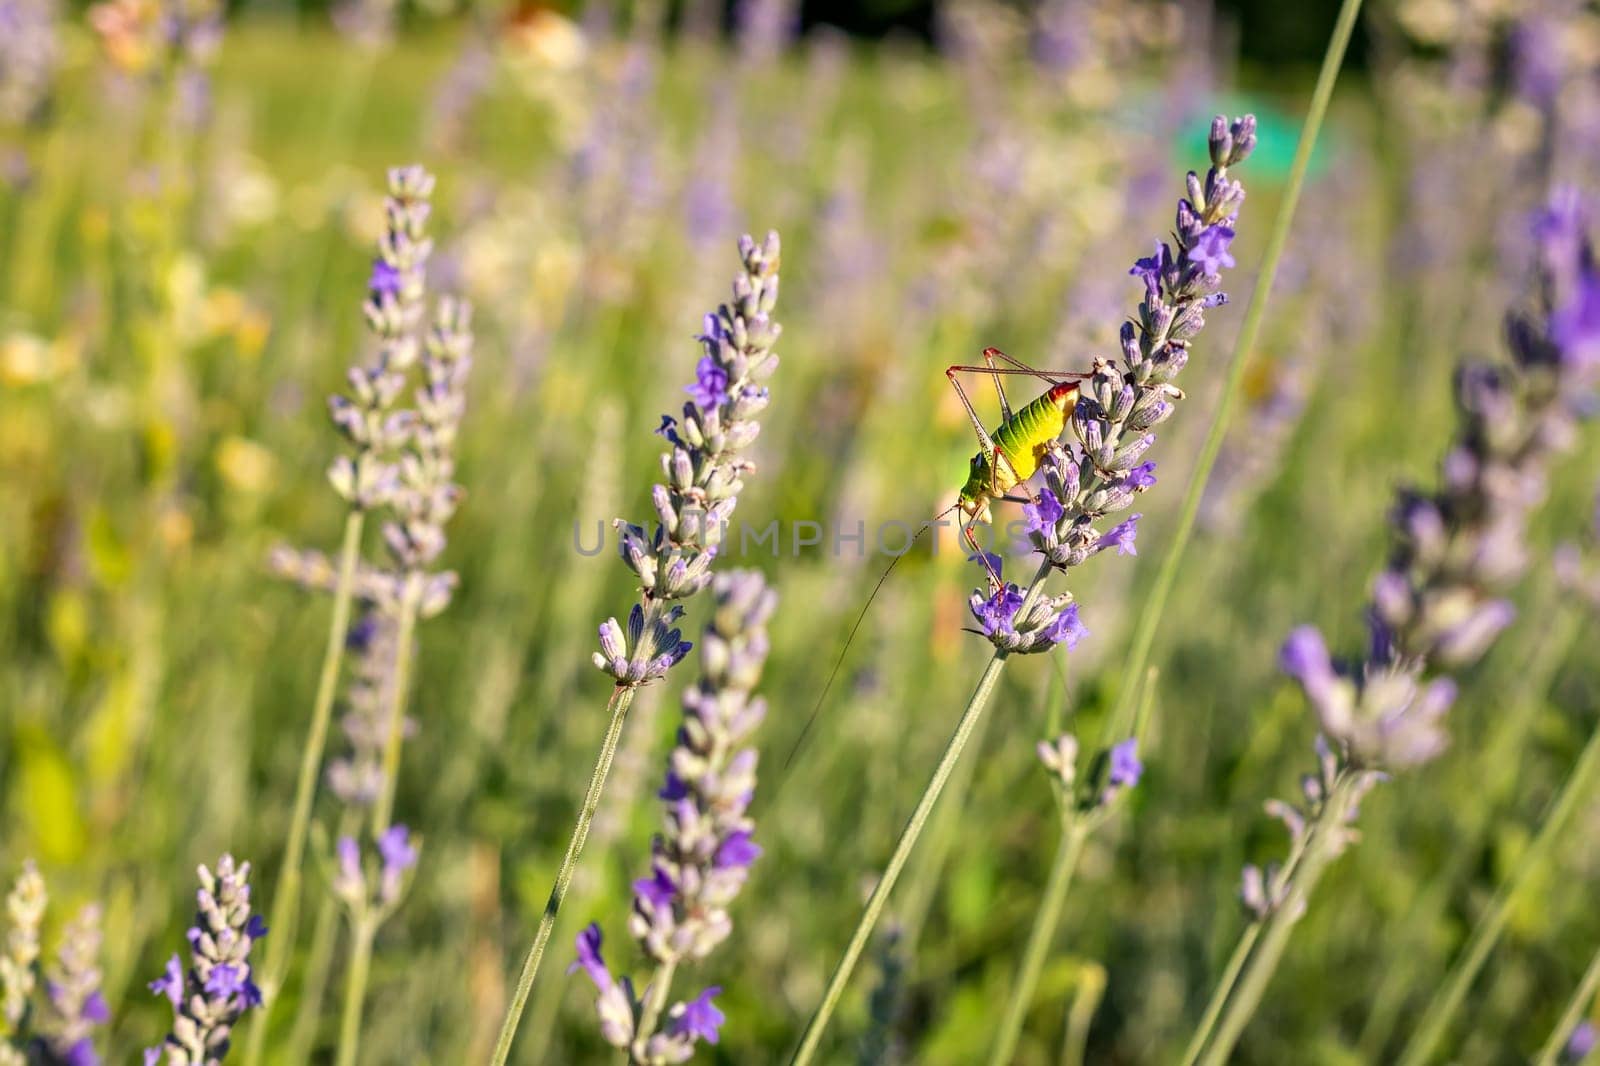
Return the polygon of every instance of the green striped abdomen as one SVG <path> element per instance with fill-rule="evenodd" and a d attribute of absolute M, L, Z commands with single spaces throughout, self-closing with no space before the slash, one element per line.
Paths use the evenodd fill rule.
<path fill-rule="evenodd" d="M 1060 436 L 1066 424 L 1066 406 L 1053 388 L 1014 413 L 1013 417 L 999 427 L 992 436 L 1015 476 L 1010 485 L 1002 485 L 1002 491 L 1007 491 L 1015 484 L 1028 479 L 1035 472 L 1046 445 Z M 1007 481 L 1006 472 L 1003 468 L 1000 472 L 1002 481 Z"/>

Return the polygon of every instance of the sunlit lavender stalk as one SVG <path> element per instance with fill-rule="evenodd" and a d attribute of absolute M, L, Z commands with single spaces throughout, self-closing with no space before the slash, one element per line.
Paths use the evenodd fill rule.
<path fill-rule="evenodd" d="M 288 838 L 272 904 L 272 925 L 279 935 L 268 945 L 262 971 L 263 1008 L 248 1033 L 245 1064 L 256 1066 L 263 1052 L 268 1013 L 285 974 L 296 933 L 306 841 L 346 644 L 352 598 L 358 592 L 371 603 L 384 599 L 391 583 L 382 572 L 361 567 L 360 556 L 367 512 L 388 503 L 401 488 L 398 454 L 411 436 L 416 414 L 396 407 L 420 351 L 416 331 L 423 311 L 425 268 L 433 247 L 426 231 L 434 178 L 417 166 L 391 169 L 385 206 L 386 227 L 372 265 L 362 311 L 376 348 L 370 360 L 351 367 L 347 373 L 348 393 L 329 397 L 330 418 L 352 448 L 334 459 L 327 474 L 333 489 L 348 506 L 336 568 L 319 555 L 280 548 L 273 553 L 273 570 L 313 587 L 332 587 L 333 605 L 312 714 L 301 758 Z"/>
<path fill-rule="evenodd" d="M 684 714 L 659 795 L 664 805 L 664 830 L 654 838 L 649 874 L 634 882 L 633 910 L 628 925 L 643 954 L 654 964 L 654 974 L 639 994 L 629 978 L 615 979 L 600 956 L 600 925 L 591 923 L 578 938 L 578 962 L 596 986 L 601 1036 L 609 1043 L 626 1051 L 630 1063 L 652 1066 L 688 1061 L 700 1040 L 716 1044 L 724 1017 L 712 1001 L 721 988 L 710 986 L 693 999 L 667 1006 L 674 974 L 681 962 L 705 959 L 732 931 L 728 910 L 762 849 L 753 842 L 754 825 L 746 812 L 756 785 L 757 752 L 748 742 L 766 714 L 765 701 L 753 695 L 769 648 L 765 627 L 777 600 L 755 571 L 736 571 L 716 577 L 712 585 L 713 613 L 702 642 L 702 677 L 683 697 Z"/>
<path fill-rule="evenodd" d="M 1392 515 L 1394 544 L 1389 565 L 1374 582 L 1368 651 L 1349 667 L 1336 667 L 1319 633 L 1309 626 L 1296 629 L 1284 646 L 1282 665 L 1302 686 L 1320 722 L 1318 771 L 1304 780 L 1304 807 L 1277 804 L 1274 812 L 1290 827 L 1293 862 L 1274 875 L 1248 867 L 1245 873 L 1245 902 L 1255 916 L 1197 1032 L 1189 1057 L 1210 1064 L 1225 1062 L 1253 1012 L 1319 875 L 1351 842 L 1360 797 L 1386 774 L 1420 765 L 1440 755 L 1448 740 L 1442 723 L 1457 691 L 1449 672 L 1477 662 L 1512 618 L 1511 604 L 1497 595 L 1515 582 L 1527 566 L 1526 531 L 1530 515 L 1544 502 L 1547 466 L 1573 440 L 1575 412 L 1592 397 L 1600 364 L 1600 283 L 1575 197 L 1559 196 L 1535 228 L 1541 255 L 1536 311 L 1508 315 L 1509 361 L 1499 365 L 1463 364 L 1456 376 L 1459 433 L 1441 463 L 1441 487 L 1431 494 L 1403 490 Z M 1429 1059 L 1476 970 L 1476 943 L 1429 1008 L 1399 1062 L 1416 1066 Z"/>
<path fill-rule="evenodd" d="M 53 965 L 46 973 L 46 1011 L 36 1028 L 42 1033 L 41 1050 L 47 1062 L 61 1066 L 97 1066 L 100 1060 L 94 1044 L 94 1029 L 110 1020 L 110 1011 L 101 991 L 101 973 L 98 963 L 102 939 L 100 907 L 91 904 L 84 907 L 66 928 Z"/>
<path fill-rule="evenodd" d="M 616 520 L 621 558 L 640 581 L 641 599 L 630 612 L 626 629 L 613 617 L 600 626 L 595 666 L 616 681 L 608 707 L 610 722 L 568 846 L 497 1040 L 493 1063 L 503 1066 L 508 1059 L 515 1034 L 600 799 L 628 711 L 637 688 L 662 677 L 692 649 L 675 625 L 685 611 L 680 602 L 703 590 L 712 580 L 711 568 L 752 462 L 742 454 L 760 433 L 757 418 L 770 399 L 762 383 L 775 371 L 779 360 L 774 350 L 782 328 L 772 317 L 779 289 L 780 243 L 775 231 L 759 244 L 747 235 L 738 242 L 743 269 L 735 278 L 731 300 L 705 316 L 701 356 L 680 417 L 664 416 L 657 431 L 671 446 L 661 459 L 666 481 L 651 490 L 656 516 L 653 533 L 638 525 Z"/>
<path fill-rule="evenodd" d="M 198 913 L 186 936 L 190 946 L 190 965 L 185 968 L 178 954 L 172 955 L 161 977 L 150 983 L 150 990 L 169 999 L 175 1014 L 173 1027 L 161 1044 L 144 1050 L 144 1066 L 212 1066 L 226 1058 L 234 1025 L 245 1011 L 262 1003 L 261 993 L 254 981 L 249 958 L 254 943 L 264 937 L 268 930 L 251 908 L 248 862 L 236 865 L 231 855 L 224 854 L 213 871 L 204 865 L 199 867 Z"/>
<path fill-rule="evenodd" d="M 465 384 L 472 365 L 471 308 L 465 303 L 446 296 L 439 302 L 434 323 L 427 336 L 421 363 L 423 383 L 416 393 L 409 447 L 400 454 L 397 485 L 388 502 L 394 518 L 384 524 L 383 537 L 398 572 L 394 597 L 379 604 L 388 613 L 397 617 L 393 681 L 389 690 L 390 702 L 384 719 L 386 732 L 379 795 L 373 807 L 373 833 L 381 836 L 389 827 L 398 777 L 400 748 L 405 729 L 405 705 L 408 694 L 415 622 L 436 616 L 448 606 L 457 583 L 456 573 L 432 569 L 446 544 L 445 526 L 453 516 L 465 492 L 454 479 L 456 441 L 465 407 Z"/>
<path fill-rule="evenodd" d="M 21 1027 L 28 1011 L 29 1001 L 37 982 L 36 965 L 40 952 L 40 929 L 48 900 L 46 885 L 35 864 L 30 859 L 24 865 L 6 899 L 6 917 L 8 924 L 3 952 L 0 956 L 0 1012 L 3 1016 L 6 1036 L 15 1038 L 21 1035 Z"/>
<path fill-rule="evenodd" d="M 1255 145 L 1255 118 L 1246 117 L 1230 123 L 1219 115 L 1212 124 L 1209 146 L 1213 166 L 1204 181 L 1192 171 L 1186 178 L 1188 197 L 1178 204 L 1174 247 L 1158 241 L 1153 255 L 1137 262 L 1131 272 L 1145 283 L 1146 297 L 1139 310 L 1139 325 L 1127 324 L 1122 339 L 1124 366 L 1098 360 L 1071 424 L 1080 442 L 1071 453 L 1055 445 L 1045 458 L 1047 487 L 1026 510 L 1030 540 L 1044 558 L 1026 590 L 1010 583 L 974 593 L 969 603 L 980 633 L 995 651 L 876 886 L 803 1036 L 794 1063 L 802 1066 L 816 1055 L 826 1026 L 907 860 L 987 704 L 1009 655 L 1045 652 L 1061 643 L 1070 648 L 1086 634 L 1070 594 L 1047 597 L 1042 588 L 1051 569 L 1067 569 L 1113 546 L 1122 554 L 1133 552 L 1137 514 L 1102 532 L 1094 523 L 1131 505 L 1136 495 L 1155 484 L 1150 465 L 1140 461 L 1155 439 L 1150 430 L 1170 416 L 1181 393 L 1171 381 L 1188 362 L 1190 342 L 1204 324 L 1204 309 L 1222 304 L 1220 271 L 1235 264 L 1229 249 L 1244 188 L 1228 176 L 1228 168 L 1243 161 Z M 990 555 L 980 561 L 989 574 L 998 574 L 999 558 Z"/>
<path fill-rule="evenodd" d="M 397 901 L 387 887 L 393 869 L 404 870 L 416 861 L 415 851 L 406 849 L 407 829 L 391 821 L 399 769 L 417 621 L 436 616 L 448 606 L 458 581 L 454 572 L 433 569 L 446 544 L 445 528 L 465 494 L 455 479 L 455 446 L 466 403 L 465 386 L 472 364 L 471 310 L 466 303 L 447 297 L 440 299 L 433 324 L 425 339 L 421 361 L 422 383 L 415 393 L 408 443 L 398 457 L 396 485 L 387 502 L 391 515 L 382 532 L 394 566 L 392 593 L 376 605 L 395 622 L 392 671 L 382 718 L 383 744 L 377 796 L 372 805 L 372 834 L 384 856 L 383 906 L 358 908 L 347 900 L 354 934 L 338 1062 L 355 1062 L 373 937 Z M 345 836 L 341 848 L 353 839 Z"/>

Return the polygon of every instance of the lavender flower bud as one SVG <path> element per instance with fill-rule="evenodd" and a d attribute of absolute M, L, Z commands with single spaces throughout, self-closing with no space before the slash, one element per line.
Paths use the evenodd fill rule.
<path fill-rule="evenodd" d="M 1076 763 L 1078 752 L 1078 741 L 1070 734 L 1063 734 L 1053 741 L 1039 741 L 1036 750 L 1041 761 L 1063 790 L 1070 790 L 1076 778 Z"/>
<path fill-rule="evenodd" d="M 263 922 L 251 912 L 248 862 L 236 866 L 231 856 L 223 855 L 214 872 L 203 865 L 199 869 L 198 913 L 187 935 L 190 946 L 190 965 L 186 970 L 175 953 L 162 976 L 148 985 L 152 991 L 170 1000 L 176 1018 L 163 1044 L 145 1051 L 145 1063 L 172 1066 L 210 1066 L 227 1056 L 233 1026 L 246 1010 L 261 1003 L 261 995 L 253 980 L 249 957 L 254 942 L 267 935 Z"/>
<path fill-rule="evenodd" d="M 100 990 L 102 976 L 97 963 L 101 944 L 100 909 L 92 904 L 82 908 L 66 929 L 46 981 L 46 1010 L 36 1027 L 43 1033 L 43 1042 L 53 1061 L 74 1066 L 88 1066 L 99 1062 L 93 1039 L 94 1029 L 110 1020 L 109 1008 Z"/>

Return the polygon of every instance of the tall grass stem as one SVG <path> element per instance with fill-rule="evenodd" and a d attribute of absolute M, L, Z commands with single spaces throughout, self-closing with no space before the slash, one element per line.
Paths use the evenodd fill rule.
<path fill-rule="evenodd" d="M 1580 804 L 1592 794 L 1596 780 L 1600 778 L 1600 728 L 1594 730 L 1561 791 L 1552 804 L 1538 832 L 1517 863 L 1509 880 L 1502 884 L 1476 924 L 1463 951 L 1436 993 L 1399 1059 L 1399 1066 L 1417 1066 L 1430 1061 L 1507 923 L 1518 896 L 1543 869 L 1563 831 Z"/>
<path fill-rule="evenodd" d="M 901 834 L 885 870 L 872 892 L 844 953 L 831 976 L 821 1001 L 806 1027 L 799 1047 L 791 1061 L 794 1066 L 806 1066 L 816 1055 L 823 1034 L 904 866 L 919 838 L 974 729 L 982 717 L 1008 656 L 1004 649 L 997 649 L 981 677 L 931 778 Z M 1051 566 L 1046 560 L 1033 577 L 1018 613 L 1025 612 L 1037 598 Z"/>
<path fill-rule="evenodd" d="M 1083 819 L 1067 816 L 1042 900 L 1034 921 L 989 1061 L 990 1066 L 1004 1066 L 1011 1062 L 1057 927 L 1066 896 L 1077 864 L 1089 835 L 1090 827 Z"/>
<path fill-rule="evenodd" d="M 1436 928 L 1473 864 L 1497 812 L 1519 785 L 1521 758 L 1533 720 L 1582 632 L 1582 612 L 1571 605 L 1557 608 L 1554 618 L 1538 635 L 1526 659 L 1511 655 L 1511 661 L 1526 662 L 1526 668 L 1518 673 L 1516 693 L 1508 695 L 1511 709 L 1497 714 L 1468 776 L 1478 784 L 1456 825 L 1453 853 L 1445 866 L 1420 889 L 1418 897 L 1397 927 L 1398 933 L 1377 966 L 1382 974 L 1372 998 L 1373 1006 L 1356 1045 L 1359 1057 L 1368 1062 L 1379 1059 L 1410 1000 L 1408 993 L 1427 982 L 1432 956 L 1421 939 L 1420 930 Z"/>
<path fill-rule="evenodd" d="M 1115 738 L 1110 733 L 1125 721 L 1138 686 L 1132 679 L 1142 678 L 1197 517 L 1207 483 L 1223 443 L 1253 348 L 1254 349 L 1306 176 L 1311 155 L 1363 0 L 1343 0 L 1324 58 L 1300 135 L 1282 200 L 1277 211 L 1257 279 L 1228 363 L 1224 387 L 1214 416 L 1191 475 L 1172 540 L 1152 588 L 1142 608 L 1122 675 L 1125 681 L 1112 714 L 1107 717 L 1107 744 Z"/>
<path fill-rule="evenodd" d="M 1597 950 L 1560 1019 L 1538 1054 L 1534 1066 L 1557 1066 L 1562 1052 L 1579 1022 L 1594 1000 L 1596 993 L 1600 988 L 1600 951 Z"/>

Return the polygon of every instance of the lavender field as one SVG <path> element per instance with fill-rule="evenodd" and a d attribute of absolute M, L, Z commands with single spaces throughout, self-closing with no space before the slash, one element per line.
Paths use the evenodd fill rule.
<path fill-rule="evenodd" d="M 1314 50 L 1263 59 L 1249 3 L 938 0 L 929 32 L 850 36 L 782 0 L 459 6 L 347 0 L 329 11 L 211 0 L 0 0 L 0 945 L 0 1064 L 780 1063 L 1344 1066 L 1585 1062 L 1600 1029 L 1600 263 L 1600 7 L 1577 0 L 1370 0 L 1306 6 Z"/>

